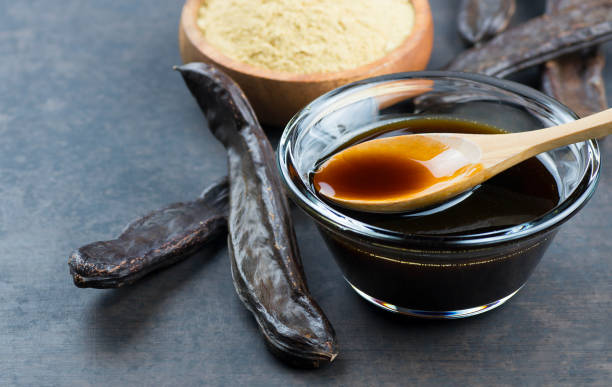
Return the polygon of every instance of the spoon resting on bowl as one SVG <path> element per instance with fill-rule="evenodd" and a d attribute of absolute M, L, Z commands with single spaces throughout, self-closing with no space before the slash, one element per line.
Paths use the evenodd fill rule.
<path fill-rule="evenodd" d="M 413 211 L 446 201 L 478 185 L 505 170 L 533 156 L 563 146 L 612 134 L 612 108 L 572 122 L 534 131 L 504 134 L 468 134 L 436 133 L 405 135 L 371 140 L 347 148 L 333 155 L 315 171 L 313 180 L 315 188 L 322 196 L 339 205 L 355 210 L 380 213 Z"/>

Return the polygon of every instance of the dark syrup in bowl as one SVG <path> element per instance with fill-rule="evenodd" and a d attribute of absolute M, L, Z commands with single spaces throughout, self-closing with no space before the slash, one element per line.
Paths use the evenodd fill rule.
<path fill-rule="evenodd" d="M 540 158 L 532 158 L 490 179 L 455 202 L 415 213 L 379 214 L 348 210 L 328 202 L 329 206 L 351 218 L 383 231 L 406 235 L 406 244 L 399 247 L 375 246 L 366 238 L 348 238 L 322 226 L 322 234 L 330 247 L 347 280 L 362 296 L 388 309 L 410 313 L 427 312 L 453 313 L 468 308 L 483 308 L 512 295 L 522 286 L 541 257 L 556 231 L 549 230 L 515 242 L 484 244 L 479 247 L 466 247 L 444 248 L 437 246 L 434 238 L 428 243 L 412 245 L 409 241 L 420 237 L 437 237 L 441 239 L 452 237 L 485 235 L 511 229 L 535 220 L 552 211 L 560 200 L 559 187 L 554 175 Z M 319 161 L 317 166 L 339 151 L 357 143 L 377 138 L 415 133 L 434 132 L 501 134 L 503 130 L 475 122 L 445 118 L 428 117 L 405 120 L 379 126 L 346 143 Z"/>

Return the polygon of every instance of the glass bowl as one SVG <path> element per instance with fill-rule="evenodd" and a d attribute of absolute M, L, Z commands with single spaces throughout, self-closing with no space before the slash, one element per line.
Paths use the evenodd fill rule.
<path fill-rule="evenodd" d="M 356 82 L 332 91 L 314 100 L 289 122 L 280 141 L 277 155 L 281 176 L 289 195 L 295 203 L 314 219 L 346 280 L 361 297 L 387 310 L 420 317 L 439 318 L 454 318 L 470 316 L 495 308 L 509 299 L 522 287 L 552 241 L 560 225 L 576 213 L 594 193 L 599 177 L 600 154 L 596 141 L 588 141 L 556 149 L 537 156 L 558 182 L 560 201 L 552 210 L 531 221 L 485 232 L 456 234 L 408 234 L 373 226 L 350 216 L 348 212 L 331 206 L 319 197 L 310 183 L 310 174 L 318 162 L 340 146 L 380 125 L 409 118 L 435 116 L 474 121 L 498 127 L 511 132 L 534 130 L 574 120 L 578 117 L 565 106 L 535 90 L 513 82 L 479 75 L 453 72 L 415 72 L 389 75 Z"/>

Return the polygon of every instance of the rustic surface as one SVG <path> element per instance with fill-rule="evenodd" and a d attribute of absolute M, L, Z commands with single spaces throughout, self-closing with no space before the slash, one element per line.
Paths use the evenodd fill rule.
<path fill-rule="evenodd" d="M 376 310 L 357 297 L 345 283 L 309 219 L 295 209 L 294 217 L 310 289 L 336 328 L 341 353 L 331 366 L 313 372 L 288 368 L 266 351 L 255 324 L 234 293 L 224 241 L 171 268 L 152 275 L 134 286 L 113 290 L 79 289 L 73 286 L 66 262 L 67 253 L 83 244 L 117 235 L 128 221 L 169 203 L 194 199 L 209 182 L 225 174 L 225 151 L 203 125 L 202 115 L 172 65 L 180 63 L 176 35 L 181 2 L 122 1 L 86 2 L 73 0 L 19 2 L 0 0 L 0 249 L 0 385 L 230 385 L 300 385 L 449 384 L 607 385 L 612 376 L 612 334 L 608 324 L 612 318 L 612 234 L 612 140 L 602 142 L 603 176 L 594 200 L 564 227 L 525 287 L 500 310 L 462 321 L 434 322 L 404 319 Z M 432 4 L 436 26 L 435 47 L 430 68 L 442 67 L 463 47 L 454 23 L 458 2 L 434 0 Z M 518 1 L 514 23 L 544 12 L 544 1 Z M 529 70 L 514 78 L 538 85 L 539 75 Z M 608 94 L 612 93 L 612 66 L 604 69 Z M 605 45 L 608 63 L 612 63 L 612 46 Z"/>

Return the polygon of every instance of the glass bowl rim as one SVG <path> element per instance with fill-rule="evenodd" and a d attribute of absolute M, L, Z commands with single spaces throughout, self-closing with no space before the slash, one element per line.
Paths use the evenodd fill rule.
<path fill-rule="evenodd" d="M 366 79 L 350 83 L 328 92 L 315 99 L 295 115 L 285 127 L 277 148 L 277 164 L 285 189 L 296 204 L 319 222 L 329 228 L 342 231 L 358 238 L 366 238 L 377 244 L 396 247 L 435 246 L 436 250 L 446 247 L 473 247 L 506 242 L 524 238 L 551 229 L 562 224 L 582 208 L 595 192 L 600 176 L 600 154 L 597 141 L 593 140 L 586 141 L 588 159 L 584 174 L 572 193 L 543 216 L 517 225 L 481 234 L 451 235 L 438 235 L 408 234 L 367 225 L 360 221 L 338 211 L 332 210 L 320 199 L 311 193 L 305 185 L 298 187 L 291 177 L 289 166 L 292 162 L 291 142 L 301 121 L 318 109 L 322 110 L 328 104 L 350 93 L 354 89 L 383 82 L 420 78 L 433 79 L 457 79 L 504 90 L 524 99 L 531 99 L 551 109 L 556 115 L 562 113 L 573 119 L 579 118 L 572 110 L 558 101 L 531 87 L 512 81 L 479 74 L 453 71 L 420 71 L 390 74 Z"/>

